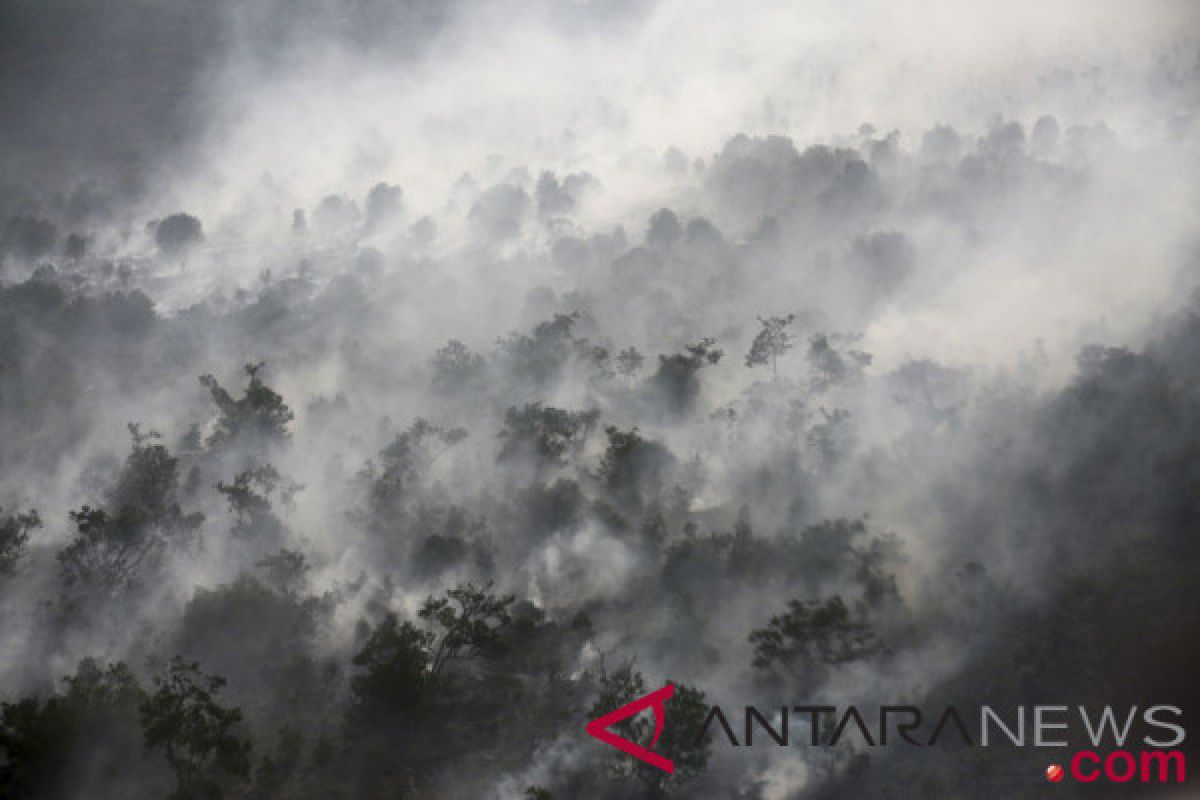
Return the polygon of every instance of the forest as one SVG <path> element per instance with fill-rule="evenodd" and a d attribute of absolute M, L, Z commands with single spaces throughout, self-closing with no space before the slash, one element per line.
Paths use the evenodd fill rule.
<path fill-rule="evenodd" d="M 755 747 L 733 747 L 719 730 L 696 736 L 716 704 L 741 738 L 745 706 L 992 708 L 1173 704 L 1183 710 L 1188 759 L 1196 759 L 1200 611 L 1200 322 L 1195 41 L 1139 41 L 1159 58 L 1060 71 L 1051 57 L 1028 106 L 962 123 L 922 106 L 919 126 L 855 124 L 808 136 L 764 100 L 690 145 L 637 138 L 671 114 L 631 96 L 567 107 L 550 86 L 541 120 L 469 49 L 494 12 L 404 7 L 346 19 L 317 4 L 287 23 L 262 10 L 224 28 L 217 10 L 65 10 L 5 12 L 4 59 L 44 63 L 60 89 L 30 98 L 0 79 L 20 124 L 1 136 L 0 201 L 0 798 L 647 800 L 682 797 L 752 800 L 1154 796 L 1163 786 L 1047 784 L 1045 767 L 1073 750 L 974 746 L 953 734 L 926 748 L 832 733 L 826 717 L 793 717 L 788 747 L 755 730 Z M 589 6 L 491 30 L 516 71 L 576 42 L 589 59 L 592 27 L 619 43 L 654 20 Z M 670 774 L 590 738 L 586 723 L 671 682 L 662 732 L 645 712 L 615 728 L 675 763 Z M 92 96 L 79 65 L 100 64 L 117 87 L 95 96 L 91 132 L 59 124 Z M 426 127 L 389 129 L 373 109 L 391 86 Z M 140 67 L 110 53 L 161 36 Z M 503 150 L 529 124 L 534 153 Z M 479 112 L 475 130 L 440 98 Z M 491 117 L 492 89 L 518 106 Z M 724 15 L 677 24 L 708 32 Z M 217 137 L 191 130 L 199 111 Z M 1011 97 L 1004 81 L 981 105 Z M 314 124 L 274 127 L 305 112 Z"/>

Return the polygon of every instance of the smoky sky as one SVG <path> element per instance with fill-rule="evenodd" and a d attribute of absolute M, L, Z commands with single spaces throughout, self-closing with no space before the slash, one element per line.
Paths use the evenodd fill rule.
<path fill-rule="evenodd" d="M 1186 35 L 1196 24 L 1188 3 L 1150 3 L 1136 16 L 1115 4 L 1018 4 L 1009 11 L 962 12 L 951 4 L 921 3 L 881 10 L 868 3 L 816 4 L 800 13 L 755 6 L 728 26 L 710 8 L 666 3 L 503 4 L 414 2 L 188 3 L 38 3 L 15 0 L 0 10 L 5 181 L 41 193 L 67 190 L 84 176 L 145 193 L 154 168 L 176 170 L 196 157 L 195 145 L 207 134 L 229 136 L 222 111 L 243 101 L 261 81 L 296 79 L 310 64 L 320 64 L 311 93 L 345 80 L 346 60 L 356 79 L 421 72 L 434 89 L 453 88 L 463 113 L 495 113 L 455 79 L 512 73 L 513 81 L 489 87 L 498 98 L 538 98 L 551 116 L 523 121 L 551 145 L 553 137 L 592 135 L 572 126 L 589 125 L 622 130 L 621 147 L 681 145 L 660 126 L 709 120 L 718 124 L 705 139 L 709 147 L 750 125 L 765 131 L 774 126 L 820 134 L 861 122 L 889 125 L 902 104 L 886 105 L 888 93 L 945 122 L 1014 112 L 1037 96 L 1065 106 L 1160 98 L 1163 116 L 1186 115 L 1195 92 L 1195 60 Z M 295 94 L 261 98 L 266 104 L 296 102 Z M 556 85 L 578 93 L 567 109 Z M 407 114 L 430 114 L 419 105 Z"/>
<path fill-rule="evenodd" d="M 280 69 L 292 44 L 316 35 L 361 52 L 383 50 L 400 59 L 419 53 L 453 11 L 453 3 L 326 3 L 318 1 L 298 3 L 140 3 L 10 2 L 0 9 L 0 100 L 5 112 L 3 181 L 30 189 L 34 194 L 68 190 L 83 176 L 134 195 L 146 190 L 150 174 L 192 156 L 192 147 L 206 125 L 212 72 L 236 50 L 270 68 Z"/>

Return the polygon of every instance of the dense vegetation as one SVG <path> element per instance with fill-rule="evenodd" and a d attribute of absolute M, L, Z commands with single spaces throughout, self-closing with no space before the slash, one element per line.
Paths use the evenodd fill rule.
<path fill-rule="evenodd" d="M 1198 709 L 1193 672 L 1200 618 L 1200 308 L 1184 305 L 1138 347 L 1086 346 L 1065 374 L 1035 351 L 1013 366 L 953 367 L 916 357 L 879 368 L 859 333 L 924 277 L 916 244 L 887 225 L 899 217 L 968 229 L 979 247 L 1006 234 L 985 203 L 959 202 L 983 181 L 1001 204 L 1086 191 L 1088 167 L 1039 152 L 1016 123 L 998 123 L 972 147 L 944 126 L 930 133 L 919 156 L 865 131 L 860 146 L 796 149 L 788 139 L 736 137 L 698 175 L 713 217 L 659 209 L 639 232 L 587 233 L 570 217 L 592 186 L 588 176 L 547 174 L 471 190 L 468 244 L 438 252 L 432 219 L 406 219 L 401 190 L 382 183 L 367 193 L 365 215 L 344 196 L 295 213 L 264 249 L 257 278 L 212 278 L 238 253 L 187 213 L 121 233 L 110 210 L 51 204 L 7 222 L 0 289 L 0 655 L 0 796 L 62 798 L 485 798 L 836 797 L 855 798 L 1042 797 L 1045 753 L 1007 748 L 873 748 L 851 735 L 833 747 L 731 748 L 721 734 L 693 737 L 710 707 L 815 703 L 958 705 L 1172 703 Z M 678 765 L 672 777 L 586 737 L 584 723 L 670 681 L 677 686 L 657 748 Z M 648 743 L 654 727 L 645 715 L 622 724 L 623 734 Z M 794 274 L 777 266 L 813 244 Z"/>

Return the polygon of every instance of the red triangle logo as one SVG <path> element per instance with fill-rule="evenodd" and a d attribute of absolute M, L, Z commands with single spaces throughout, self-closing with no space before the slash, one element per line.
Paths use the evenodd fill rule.
<path fill-rule="evenodd" d="M 651 748 L 657 742 L 663 730 L 665 722 L 665 701 L 674 695 L 675 688 L 673 684 L 667 683 L 664 687 L 631 702 L 588 723 L 585 731 L 593 737 L 668 773 L 673 774 L 674 766 L 672 761 L 609 730 L 611 726 L 648 708 L 652 708 L 655 719 L 655 732 L 650 744 Z"/>

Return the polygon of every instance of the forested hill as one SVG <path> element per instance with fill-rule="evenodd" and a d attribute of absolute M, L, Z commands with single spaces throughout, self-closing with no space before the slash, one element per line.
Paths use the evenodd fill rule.
<path fill-rule="evenodd" d="M 1200 10 L 1180 1 L 1013 0 L 999 7 L 951 2 L 426 2 L 79 3 L 14 0 L 0 4 L 0 783 L 0 798 L 517 800 L 1025 798 L 1132 795 L 1141 785 L 1048 781 L 1046 768 L 1089 744 L 1072 710 L 1069 748 L 969 746 L 953 733 L 930 747 L 837 734 L 833 717 L 793 714 L 786 748 L 760 728 L 746 747 L 743 710 L 812 706 L 856 707 L 876 733 L 880 706 L 917 706 L 927 714 L 920 741 L 949 706 L 976 732 L 981 705 L 1033 725 L 1034 706 L 1181 707 L 1195 773 L 1200 610 L 1200 93 Z M 675 764 L 671 774 L 587 735 L 588 722 L 672 683 L 655 751 Z M 648 746 L 657 734 L 648 712 L 614 726 L 619 735 Z M 717 726 L 696 737 L 714 705 L 725 710 L 739 746 Z"/>

